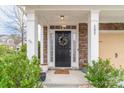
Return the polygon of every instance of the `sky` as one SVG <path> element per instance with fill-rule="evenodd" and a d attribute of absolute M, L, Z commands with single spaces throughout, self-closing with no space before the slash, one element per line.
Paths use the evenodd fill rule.
<path fill-rule="evenodd" d="M 9 35 L 14 34 L 19 32 L 15 31 L 17 32 L 13 31 L 12 31 L 8 28 L 3 27 L 3 23 L 6 21 L 10 21 L 11 22 L 10 18 L 8 18 L 0 9 L 0 35 Z M 0 8 L 7 12 L 8 13 L 13 13 L 13 7 L 16 7 L 11 5 L 9 6 L 0 6 Z M 39 42 L 40 40 L 41 35 L 40 37 L 40 32 L 41 30 L 39 24 L 38 27 L 38 38 Z"/>
<path fill-rule="evenodd" d="M 15 7 L 11 5 L 9 6 L 0 6 L 0 35 L 4 34 L 7 35 L 13 34 L 17 32 L 9 30 L 9 28 L 6 28 L 2 25 L 5 23 L 7 22 L 5 21 L 10 21 L 11 22 L 10 18 L 7 17 L 1 10 L 1 9 L 6 12 L 10 14 L 10 16 L 13 12 L 13 7 Z"/>

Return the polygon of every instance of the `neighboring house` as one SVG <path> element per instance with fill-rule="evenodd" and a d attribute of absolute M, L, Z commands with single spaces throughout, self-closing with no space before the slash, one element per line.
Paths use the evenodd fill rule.
<path fill-rule="evenodd" d="M 32 5 L 28 6 L 28 5 L 24 7 L 26 7 L 27 17 L 27 54 L 30 59 L 33 55 L 38 55 L 37 37 L 38 37 L 37 27 L 38 23 L 41 27 L 41 59 L 41 64 L 48 64 L 48 68 L 65 67 L 74 68 L 78 69 L 83 67 L 82 65 L 85 63 L 92 64 L 92 60 L 97 60 L 99 56 L 105 59 L 106 58 L 110 58 L 111 62 L 115 67 L 119 67 L 120 65 L 124 67 L 124 18 L 124 6 L 97 6 L 93 5 L 83 6 L 84 5 L 76 6 L 72 5 L 70 6 L 66 5 L 62 6 L 49 6 L 51 5 L 43 6 L 36 5 L 34 6 Z"/>
<path fill-rule="evenodd" d="M 7 45 L 11 43 L 12 46 L 14 42 L 14 41 L 9 38 L 9 35 L 0 35 L 0 44 Z"/>
<path fill-rule="evenodd" d="M 6 45 L 10 47 L 11 48 L 16 48 L 21 46 L 21 39 L 18 35 L 17 38 L 13 39 L 12 39 L 10 35 L 0 35 L 0 44 L 2 45 Z"/>
<path fill-rule="evenodd" d="M 12 48 L 15 48 L 16 46 L 13 39 L 9 39 L 9 37 L 6 42 L 8 44 L 5 44 Z"/>
<path fill-rule="evenodd" d="M 16 48 L 18 48 L 19 49 L 22 45 L 21 39 L 20 42 L 16 44 Z M 23 42 L 24 42 L 25 45 L 27 43 L 25 38 Z"/>

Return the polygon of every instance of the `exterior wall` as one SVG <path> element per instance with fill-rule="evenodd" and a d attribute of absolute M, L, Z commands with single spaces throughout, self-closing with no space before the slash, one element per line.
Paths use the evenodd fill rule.
<path fill-rule="evenodd" d="M 111 58 L 112 64 L 116 66 L 116 67 L 120 67 L 118 66 L 121 65 L 124 67 L 124 62 L 123 64 L 124 56 L 123 58 L 124 54 L 124 44 L 121 42 L 124 42 L 124 34 L 120 35 L 122 34 L 113 34 L 109 35 L 107 32 L 108 35 L 100 34 L 100 41 L 103 41 L 104 39 L 104 45 L 100 43 L 100 57 L 105 58 Z M 88 27 L 87 23 L 79 23 L 79 56 L 80 68 L 82 67 L 83 63 L 87 63 L 88 61 Z M 111 30 L 120 30 L 120 31 L 124 30 L 124 23 L 100 23 L 99 25 L 99 29 L 101 30 L 105 30 L 109 32 L 111 32 Z M 116 52 L 117 52 L 119 56 L 118 58 L 114 58 Z M 107 37 L 110 40 L 108 41 L 107 42 Z M 108 52 L 106 54 L 106 51 L 110 51 Z M 115 46 L 115 50 L 114 48 Z"/>
<path fill-rule="evenodd" d="M 107 35 L 105 34 L 100 34 L 100 57 L 105 58 L 111 58 L 112 64 L 113 64 L 117 67 L 119 67 L 120 63 L 123 67 L 124 66 L 123 62 L 122 59 L 123 61 L 124 49 L 123 51 L 124 44 L 122 43 L 124 40 L 124 34 L 111 34 L 111 35 L 107 33 Z M 83 63 L 87 63 L 88 61 L 88 27 L 87 23 L 79 23 L 79 65 L 81 69 L 83 64 Z M 122 23 L 100 23 L 100 30 L 105 30 L 109 32 L 112 30 L 124 30 L 124 24 Z M 47 65 L 47 31 L 48 31 L 47 27 L 44 27 L 44 54 L 44 61 Z M 115 58 L 115 53 L 117 52 L 118 54 L 118 58 Z M 106 51 L 110 51 L 108 52 L 106 54 Z M 104 44 L 103 46 L 103 42 L 104 40 Z M 115 49 L 113 52 L 114 47 Z M 109 39 L 109 41 L 106 40 Z M 109 52 L 112 51 L 111 53 Z M 115 43 L 116 41 L 116 45 Z"/>
<path fill-rule="evenodd" d="M 104 30 L 108 33 L 103 32 L 105 33 L 101 32 L 100 35 L 100 49 L 99 54 L 100 52 L 100 57 L 104 59 L 109 58 L 111 62 L 111 64 L 115 67 L 119 68 L 121 64 L 122 67 L 124 67 L 124 62 L 123 64 L 124 56 L 124 42 L 123 44 L 124 40 L 124 32 L 121 31 L 124 31 L 124 23 L 100 23 L 100 30 Z M 112 32 L 113 31 L 115 32 Z"/>
<path fill-rule="evenodd" d="M 47 31 L 48 33 L 48 28 L 47 27 L 43 27 L 43 32 L 44 40 L 44 44 L 43 48 L 44 46 L 43 52 L 44 50 L 44 64 L 47 64 L 47 33 L 48 35 Z"/>
<path fill-rule="evenodd" d="M 100 33 L 100 52 L 99 50 L 100 54 L 100 57 L 104 59 L 109 58 L 111 62 L 111 63 L 113 66 L 118 68 L 119 66 L 120 68 L 120 64 L 123 68 L 124 66 L 124 61 L 123 63 L 124 59 L 124 42 L 123 44 L 124 40 L 124 32 L 120 33 Z M 117 56 L 116 54 L 117 52 Z"/>
<path fill-rule="evenodd" d="M 79 26 L 79 67 L 81 68 L 83 64 L 83 63 L 87 63 L 88 61 L 88 27 L 86 23 L 80 23 Z"/>
<path fill-rule="evenodd" d="M 124 23 L 100 23 L 100 30 L 124 30 Z"/>

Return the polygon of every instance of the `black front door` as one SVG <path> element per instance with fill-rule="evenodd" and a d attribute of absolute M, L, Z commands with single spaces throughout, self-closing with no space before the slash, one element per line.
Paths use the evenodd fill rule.
<path fill-rule="evenodd" d="M 55 66 L 58 67 L 70 67 L 71 65 L 71 31 L 56 31 L 55 34 Z"/>

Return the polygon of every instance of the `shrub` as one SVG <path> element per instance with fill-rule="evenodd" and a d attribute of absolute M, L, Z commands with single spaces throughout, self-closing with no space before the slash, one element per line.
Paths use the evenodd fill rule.
<path fill-rule="evenodd" d="M 19 50 L 19 51 L 24 53 L 25 55 L 27 52 L 27 45 L 25 43 Z M 38 41 L 38 57 L 40 60 L 40 41 Z"/>
<path fill-rule="evenodd" d="M 24 45 L 19 52 L 20 53 L 14 53 L 10 55 L 6 55 L 6 56 L 0 58 L 0 87 L 3 88 L 12 88 L 10 87 L 17 88 L 25 88 L 40 87 L 38 86 L 39 84 L 39 80 L 41 71 L 40 67 L 39 63 L 40 64 L 39 60 L 34 56 L 31 62 L 26 56 L 26 54 L 24 48 L 25 50 Z"/>
<path fill-rule="evenodd" d="M 118 87 L 117 84 L 119 81 L 123 80 L 122 76 L 123 77 L 124 77 L 123 70 L 116 69 L 110 65 L 110 61 L 108 59 L 104 60 L 102 59 L 97 60 L 99 61 L 93 61 L 92 64 L 93 62 L 92 66 L 88 66 L 88 71 L 86 75 L 86 78 L 90 81 L 91 85 L 95 86 L 93 87 L 103 88 L 107 88 L 112 87 L 110 88 L 117 87 Z"/>
<path fill-rule="evenodd" d="M 25 44 L 20 47 L 20 52 L 22 52 L 26 54 L 27 50 L 27 45 Z"/>
<path fill-rule="evenodd" d="M 14 50 L 10 48 L 6 45 L 0 45 L 0 55 L 1 57 L 7 55 L 7 54 L 11 54 L 14 53 Z"/>

